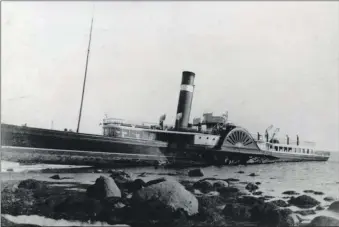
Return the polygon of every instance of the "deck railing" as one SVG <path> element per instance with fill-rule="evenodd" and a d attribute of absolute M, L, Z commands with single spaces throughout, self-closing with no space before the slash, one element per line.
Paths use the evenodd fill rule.
<path fill-rule="evenodd" d="M 299 140 L 299 146 L 315 147 L 316 145 L 316 143 L 312 141 L 309 141 Z M 276 139 L 282 144 L 287 144 L 287 138 L 285 137 L 273 137 Z M 297 145 L 297 140 L 296 140 L 289 138 L 289 145 Z M 255 141 L 258 141 L 258 134 L 256 133 L 250 133 L 252 137 L 253 137 Z M 264 141 L 267 139 L 263 136 L 265 135 L 260 134 L 261 136 L 260 140 L 263 141 Z"/>

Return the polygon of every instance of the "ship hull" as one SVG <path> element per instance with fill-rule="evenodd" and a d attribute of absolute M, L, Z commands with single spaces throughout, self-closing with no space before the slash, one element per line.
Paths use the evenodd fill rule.
<path fill-rule="evenodd" d="M 130 139 L 106 137 L 98 135 L 86 134 L 53 130 L 43 129 L 1 124 L 1 132 L 2 160 L 12 161 L 42 163 L 80 165 L 104 165 L 117 162 L 131 161 L 136 162 L 140 160 L 147 161 L 148 163 L 159 162 L 166 162 L 166 154 L 167 143 L 159 141 L 149 141 Z"/>
<path fill-rule="evenodd" d="M 96 135 L 26 127 L 2 124 L 1 131 L 2 160 L 24 162 L 41 163 L 101 166 L 112 165 L 118 163 L 151 164 L 168 163 L 181 164 L 206 163 L 210 164 L 231 165 L 255 163 L 283 162 L 300 161 L 327 161 L 328 157 L 322 156 L 302 155 L 264 151 L 260 150 L 234 147 L 230 146 L 222 146 L 219 150 L 212 147 L 190 145 L 181 147 L 172 147 L 173 143 L 155 140 L 145 140 L 126 138 L 118 138 Z"/>

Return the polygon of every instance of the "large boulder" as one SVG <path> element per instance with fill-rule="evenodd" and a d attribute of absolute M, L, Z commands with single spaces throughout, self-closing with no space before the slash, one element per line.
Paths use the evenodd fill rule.
<path fill-rule="evenodd" d="M 311 208 L 316 206 L 320 204 L 320 202 L 313 198 L 307 195 L 303 195 L 296 197 L 292 197 L 289 201 L 290 204 L 293 205 L 294 205 L 300 208 Z"/>
<path fill-rule="evenodd" d="M 339 226 L 339 220 L 331 217 L 323 216 L 320 216 L 316 217 L 312 220 L 308 226 L 320 227 L 325 226 L 323 227 L 328 226 Z"/>
<path fill-rule="evenodd" d="M 335 212 L 339 213 L 339 201 L 336 201 L 334 202 L 330 205 L 328 209 Z"/>
<path fill-rule="evenodd" d="M 258 189 L 259 188 L 256 184 L 250 183 L 248 183 L 245 188 L 249 191 L 252 192 Z"/>
<path fill-rule="evenodd" d="M 94 185 L 89 186 L 87 189 L 87 195 L 94 198 L 101 199 L 112 197 L 121 197 L 121 192 L 120 190 L 113 179 L 109 177 L 104 176 L 100 176 L 96 181 Z"/>
<path fill-rule="evenodd" d="M 203 171 L 200 167 L 199 169 L 193 169 L 188 172 L 188 176 L 193 177 L 200 177 L 204 176 L 204 172 Z"/>
<path fill-rule="evenodd" d="M 196 197 L 188 191 L 186 190 L 184 186 L 177 182 L 173 180 L 167 180 L 141 189 L 135 192 L 132 197 L 131 204 L 139 218 L 153 219 L 162 220 L 166 219 L 168 220 L 172 219 L 175 214 L 179 212 L 184 212 L 189 216 L 194 215 L 198 213 L 198 201 Z"/>

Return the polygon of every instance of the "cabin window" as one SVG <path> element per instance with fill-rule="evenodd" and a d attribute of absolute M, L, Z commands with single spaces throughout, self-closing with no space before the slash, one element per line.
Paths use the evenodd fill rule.
<path fill-rule="evenodd" d="M 288 151 L 291 152 L 292 150 L 292 148 L 288 148 Z"/>
<path fill-rule="evenodd" d="M 209 139 L 209 137 L 206 138 Z"/>
<path fill-rule="evenodd" d="M 283 151 L 283 148 L 281 147 L 279 147 L 279 151 Z"/>
<path fill-rule="evenodd" d="M 201 136 L 198 138 L 201 139 Z"/>
<path fill-rule="evenodd" d="M 305 149 L 302 149 L 303 153 L 305 153 Z"/>
<path fill-rule="evenodd" d="M 287 152 L 287 148 L 285 146 L 284 148 L 284 152 Z"/>
<path fill-rule="evenodd" d="M 307 154 L 309 154 L 309 149 L 307 149 Z"/>
<path fill-rule="evenodd" d="M 295 147 L 294 149 L 294 153 L 298 152 L 297 151 Z"/>
<path fill-rule="evenodd" d="M 276 146 L 275 145 L 275 150 L 278 151 L 278 147 Z"/>
<path fill-rule="evenodd" d="M 213 142 L 215 139 L 216 138 L 213 138 Z"/>
<path fill-rule="evenodd" d="M 271 145 L 268 147 L 271 149 L 274 147 Z"/>

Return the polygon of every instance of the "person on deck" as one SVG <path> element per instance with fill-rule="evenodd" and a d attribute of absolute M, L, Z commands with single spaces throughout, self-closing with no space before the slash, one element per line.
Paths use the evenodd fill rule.
<path fill-rule="evenodd" d="M 268 136 L 269 138 L 268 132 L 266 129 L 265 134 L 266 141 L 267 143 L 269 139 Z"/>

